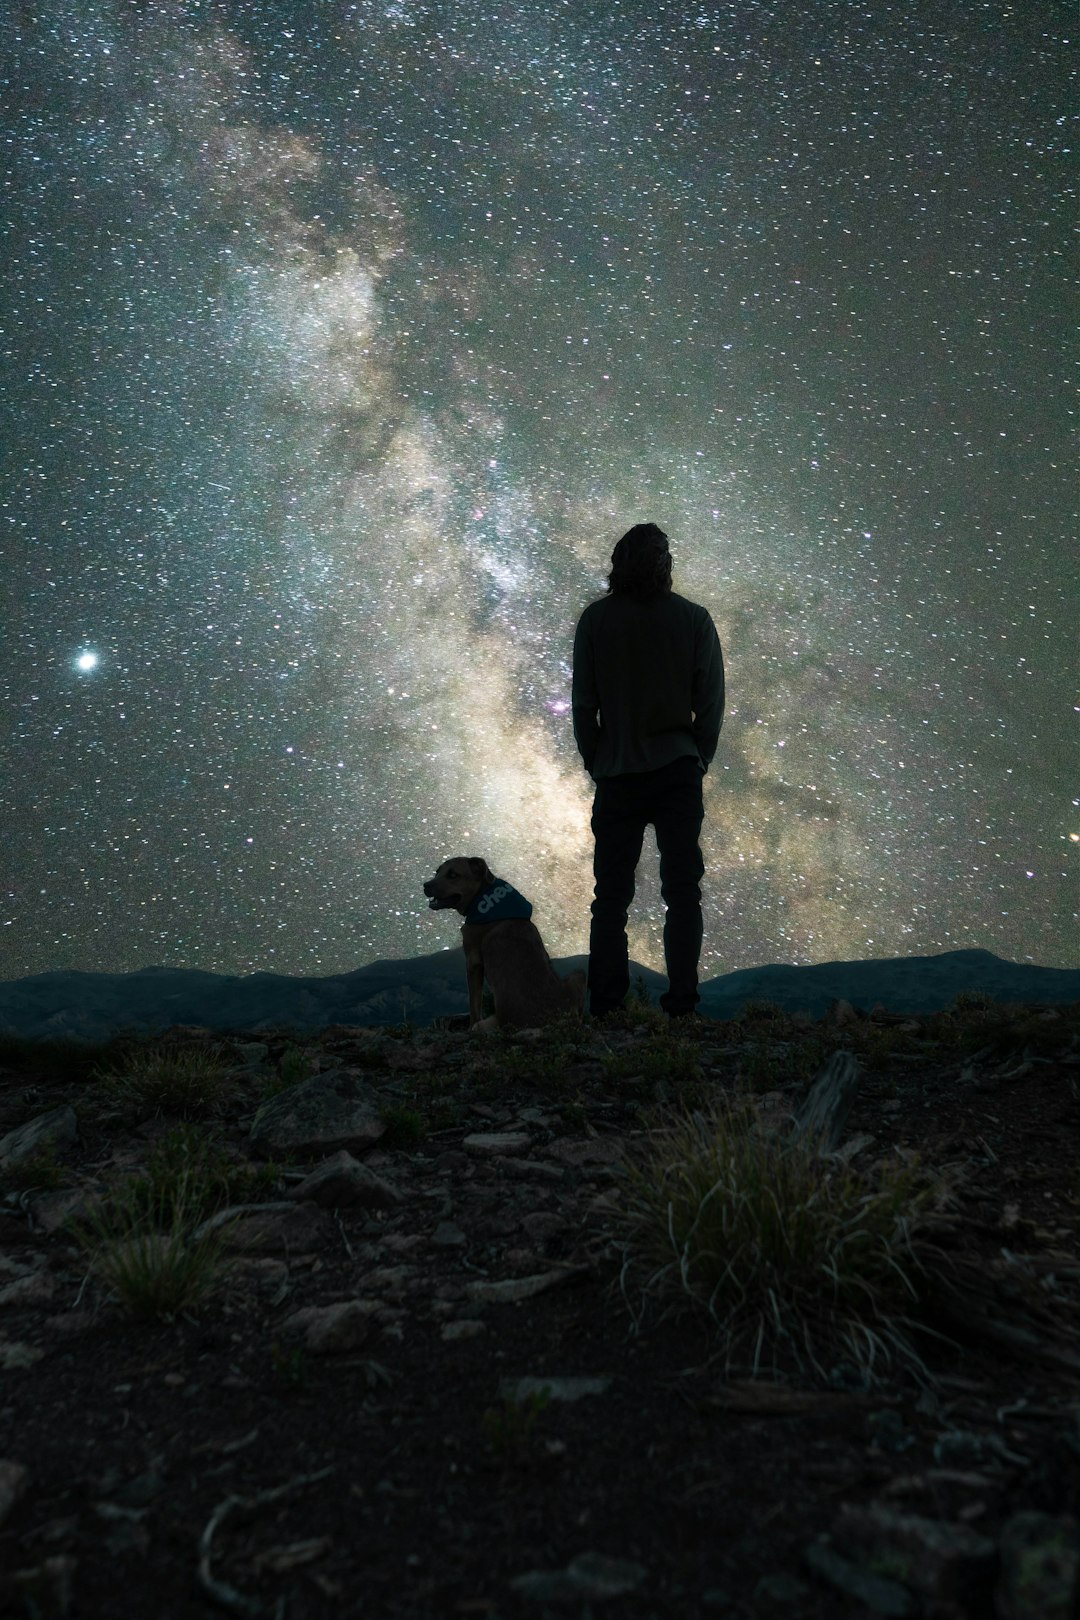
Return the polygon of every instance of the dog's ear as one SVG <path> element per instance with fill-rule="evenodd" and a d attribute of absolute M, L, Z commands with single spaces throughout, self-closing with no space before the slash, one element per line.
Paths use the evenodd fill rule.
<path fill-rule="evenodd" d="M 494 877 L 485 860 L 471 856 L 468 860 L 468 864 L 473 875 L 480 883 L 487 884 L 494 881 Z"/>

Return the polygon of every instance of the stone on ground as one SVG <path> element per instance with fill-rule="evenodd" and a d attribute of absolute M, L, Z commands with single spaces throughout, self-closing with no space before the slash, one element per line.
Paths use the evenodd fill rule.
<path fill-rule="evenodd" d="M 330 1070 L 270 1097 L 257 1111 L 249 1132 L 252 1147 L 269 1156 L 286 1155 L 329 1154 L 339 1150 L 365 1151 L 383 1136 L 386 1128 L 380 1116 L 380 1104 L 372 1088 L 362 1080 L 341 1070 Z"/>
<path fill-rule="evenodd" d="M 345 1149 L 341 1149 L 317 1167 L 286 1195 L 291 1199 L 311 1201 L 325 1207 L 345 1207 L 357 1205 L 368 1208 L 387 1208 L 402 1202 L 402 1194 L 386 1180 L 358 1161 Z"/>
<path fill-rule="evenodd" d="M 75 1141 L 77 1134 L 77 1121 L 74 1109 L 65 1105 L 48 1111 L 15 1128 L 0 1139 L 0 1170 L 6 1170 L 46 1150 L 59 1148 Z"/>

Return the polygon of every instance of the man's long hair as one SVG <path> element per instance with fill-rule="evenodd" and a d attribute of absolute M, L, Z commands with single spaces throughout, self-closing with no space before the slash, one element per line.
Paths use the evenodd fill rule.
<path fill-rule="evenodd" d="M 612 594 L 627 595 L 638 601 L 650 601 L 671 591 L 671 560 L 667 535 L 656 524 L 646 523 L 633 526 L 619 540 L 612 555 L 612 567 L 608 579 L 608 591 Z"/>

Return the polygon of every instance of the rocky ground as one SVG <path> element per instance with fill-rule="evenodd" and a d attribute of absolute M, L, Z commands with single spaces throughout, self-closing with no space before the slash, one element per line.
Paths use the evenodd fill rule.
<path fill-rule="evenodd" d="M 973 1001 L 930 1019 L 862 1018 L 841 1003 L 820 1023 L 752 1007 L 737 1022 L 661 1028 L 655 1016 L 484 1041 L 454 1029 L 328 1030 L 310 1042 L 284 1032 L 222 1040 L 192 1029 L 170 1031 L 168 1050 L 218 1052 L 228 1083 L 186 1126 L 100 1077 L 129 1065 L 136 1042 L 97 1052 L 8 1041 L 0 1053 L 0 1613 L 175 1620 L 213 1615 L 467 1617 L 921 1616 L 939 1620 L 1075 1620 L 1080 1602 L 1080 1172 L 1080 1008 L 991 1008 Z M 626 1180 L 619 1166 L 646 1148 L 668 1109 L 705 1108 L 718 1091 L 749 1091 L 763 1119 L 787 1120 L 837 1050 L 856 1058 L 858 1084 L 833 1163 L 919 1158 L 936 1187 L 933 1238 L 954 1281 L 934 1295 L 927 1377 L 887 1368 L 873 1384 L 841 1356 L 818 1374 L 721 1365 L 704 1318 L 635 1319 L 639 1299 L 623 1297 L 611 1210 Z M 74 1234 L 119 1184 L 202 1143 L 215 1154 L 222 1195 L 203 1223 L 224 1244 L 229 1268 L 206 1296 L 166 1320 L 133 1319 Z"/>

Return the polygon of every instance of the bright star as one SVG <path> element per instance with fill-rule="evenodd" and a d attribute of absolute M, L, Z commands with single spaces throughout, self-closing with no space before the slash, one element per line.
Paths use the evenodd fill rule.
<path fill-rule="evenodd" d="M 75 659 L 75 667 L 83 672 L 90 672 L 98 666 L 100 660 L 98 654 L 91 650 L 84 650 Z"/>

